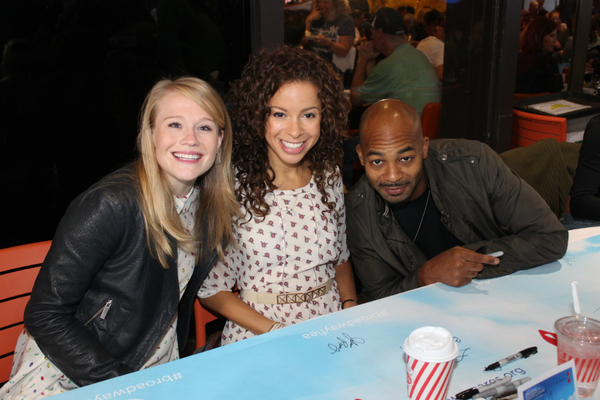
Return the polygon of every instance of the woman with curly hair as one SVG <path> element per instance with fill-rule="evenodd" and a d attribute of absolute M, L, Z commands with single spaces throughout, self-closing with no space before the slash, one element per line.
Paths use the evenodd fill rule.
<path fill-rule="evenodd" d="M 236 182 L 236 194 L 243 215 L 233 227 L 237 245 L 230 245 L 226 252 L 225 261 L 216 263 L 199 293 L 205 306 L 228 318 L 221 341 L 226 344 L 356 305 L 356 293 L 346 245 L 345 212 L 340 169 L 349 103 L 330 66 L 315 53 L 293 48 L 284 48 L 271 52 L 263 52 L 246 66 L 240 79 L 232 88 L 234 142 L 233 153 Z M 236 284 L 241 293 L 239 297 L 231 291 Z"/>

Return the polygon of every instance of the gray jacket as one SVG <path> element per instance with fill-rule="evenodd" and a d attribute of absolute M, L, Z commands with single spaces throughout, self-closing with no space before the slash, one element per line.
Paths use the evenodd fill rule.
<path fill-rule="evenodd" d="M 526 183 L 509 169 L 495 152 L 486 145 L 476 141 L 446 139 L 431 141 L 428 156 L 424 161 L 425 170 L 433 201 L 442 215 L 441 221 L 448 230 L 464 243 L 464 247 L 473 250 L 485 245 L 488 252 L 503 251 L 504 255 L 497 267 L 485 267 L 481 275 L 482 279 L 505 275 L 553 261 L 563 256 L 566 252 L 568 233 L 541 197 Z M 418 287 L 417 270 L 428 260 L 400 228 L 387 204 L 369 184 L 364 175 L 346 196 L 347 220 L 347 241 L 355 271 L 362 285 L 364 295 L 367 300 L 377 299 Z"/>

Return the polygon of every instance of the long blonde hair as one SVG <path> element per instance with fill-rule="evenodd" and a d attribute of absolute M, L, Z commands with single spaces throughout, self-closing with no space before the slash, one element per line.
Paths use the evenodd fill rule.
<path fill-rule="evenodd" d="M 175 80 L 164 79 L 158 82 L 147 95 L 142 108 L 139 124 L 140 130 L 137 139 L 137 145 L 140 156 L 133 167 L 143 212 L 148 243 L 151 254 L 158 259 L 164 268 L 168 268 L 168 258 L 174 256 L 168 235 L 175 239 L 178 247 L 197 252 L 200 260 L 216 249 L 220 258 L 223 258 L 223 250 L 232 240 L 232 218 L 240 213 L 234 194 L 231 163 L 232 141 L 232 133 L 230 119 L 222 99 L 210 85 L 200 79 L 191 77 L 183 77 Z M 152 129 L 158 109 L 165 95 L 172 92 L 176 92 L 195 102 L 210 115 L 223 133 L 222 143 L 214 165 L 205 173 L 197 178 L 196 185 L 200 188 L 199 208 L 196 214 L 195 232 L 189 233 L 183 229 L 174 204 L 173 192 L 165 179 L 157 161 L 155 149 L 152 138 Z"/>

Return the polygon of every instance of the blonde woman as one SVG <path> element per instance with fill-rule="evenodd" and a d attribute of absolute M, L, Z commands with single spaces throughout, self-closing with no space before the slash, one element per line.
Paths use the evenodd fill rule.
<path fill-rule="evenodd" d="M 0 393 L 0 399 L 38 399 L 177 359 L 179 345 L 185 345 L 194 297 L 209 270 L 232 239 L 231 220 L 239 212 L 233 191 L 230 160 L 232 141 L 230 121 L 223 102 L 211 87 L 200 79 L 186 78 L 159 81 L 148 94 L 143 107 L 138 138 L 139 158 L 133 164 L 106 177 L 72 202 L 58 228 L 48 255 L 41 269 L 25 312 L 25 329 L 18 339 L 11 378 Z"/>

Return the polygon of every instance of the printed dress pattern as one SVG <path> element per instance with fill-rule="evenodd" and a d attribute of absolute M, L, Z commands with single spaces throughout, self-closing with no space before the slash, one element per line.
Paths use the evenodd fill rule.
<path fill-rule="evenodd" d="M 237 246 L 230 245 L 225 254 L 225 260 L 214 266 L 199 292 L 200 297 L 209 297 L 221 291 L 230 291 L 237 284 L 238 289 L 270 293 L 285 293 L 306 292 L 326 283 L 335 276 L 334 267 L 348 260 L 349 252 L 346 246 L 345 211 L 341 179 L 326 189 L 328 200 L 336 203 L 337 216 L 329 212 L 321 213 L 328 208 L 321 202 L 321 195 L 313 178 L 306 187 L 290 190 L 278 190 L 265 196 L 265 200 L 270 206 L 270 212 L 263 221 L 255 218 L 241 226 L 233 225 Z M 242 299 L 248 304 L 269 319 L 289 325 L 339 310 L 340 306 L 337 284 L 334 280 L 332 289 L 325 295 L 308 302 L 276 305 L 255 303 Z M 254 336 L 252 332 L 240 327 L 231 321 L 227 321 L 222 335 L 222 345 Z"/>

